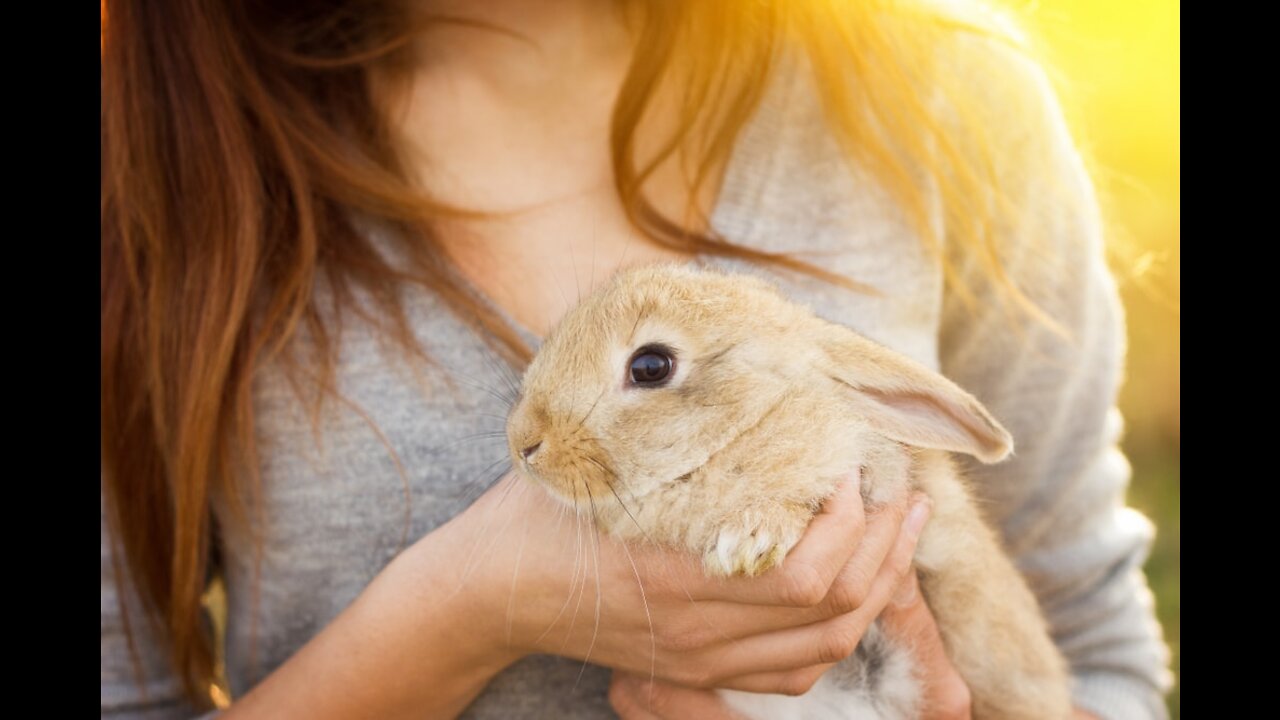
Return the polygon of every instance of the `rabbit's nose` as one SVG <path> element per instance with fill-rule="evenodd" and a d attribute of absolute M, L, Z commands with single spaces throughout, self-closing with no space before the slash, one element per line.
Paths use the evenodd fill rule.
<path fill-rule="evenodd" d="M 521 450 L 521 455 L 526 462 L 530 461 L 532 457 L 538 450 L 541 446 L 542 442 L 540 441 Z"/>

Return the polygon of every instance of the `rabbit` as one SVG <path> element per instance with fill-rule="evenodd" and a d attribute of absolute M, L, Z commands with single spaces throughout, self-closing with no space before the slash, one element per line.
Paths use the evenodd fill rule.
<path fill-rule="evenodd" d="M 852 468 L 862 467 L 861 491 L 869 510 L 915 488 L 929 495 L 935 509 L 918 542 L 914 561 L 925 600 L 935 617 L 949 657 L 970 688 L 975 719 L 1068 718 L 1071 713 L 1067 664 L 1051 640 L 1035 599 L 978 510 L 946 451 L 965 453 L 992 464 L 1012 452 L 1012 438 L 972 396 L 939 374 L 791 301 L 764 279 L 678 265 L 650 265 L 622 272 L 560 320 L 528 366 L 506 425 L 512 462 L 521 473 L 573 507 L 585 508 L 589 491 L 599 529 L 626 542 L 642 539 L 697 553 L 710 576 L 756 576 L 782 564 L 820 506 Z M 733 708 L 759 720 L 918 717 L 921 692 L 908 647 L 896 646 L 876 621 L 852 655 L 833 668 L 806 694 L 794 697 L 720 691 Z"/>

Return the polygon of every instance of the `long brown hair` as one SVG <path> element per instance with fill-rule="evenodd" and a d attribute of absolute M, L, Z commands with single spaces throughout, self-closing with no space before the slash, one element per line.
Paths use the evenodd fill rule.
<path fill-rule="evenodd" d="M 410 352 L 417 353 L 397 291 L 407 282 L 424 285 L 477 325 L 515 363 L 528 356 L 514 331 L 463 289 L 431 231 L 432 219 L 460 209 L 440 207 L 412 186 L 372 98 L 371 69 L 394 70 L 417 27 L 402 3 L 329 0 L 307 4 L 234 0 L 113 0 L 103 6 L 101 157 L 101 359 L 102 487 L 119 579 L 127 571 L 163 634 L 190 696 L 205 700 L 214 665 L 200 603 L 211 561 L 214 497 L 243 522 L 259 485 L 251 394 L 254 371 L 270 359 L 285 362 L 297 387 L 332 396 L 337 334 L 313 291 L 319 281 L 331 287 L 335 309 L 353 309 L 352 290 L 363 287 L 378 305 L 367 317 Z M 937 252 L 951 281 L 956 277 L 928 220 L 926 196 L 914 172 L 922 169 L 940 191 L 949 237 L 966 245 L 1015 300 L 1021 294 L 1004 278 L 989 228 L 999 203 L 973 203 L 972 197 L 991 197 L 992 168 L 957 150 L 957 140 L 929 110 L 925 89 L 946 84 L 930 59 L 937 37 L 960 21 L 917 3 L 887 1 L 779 0 L 764 2 L 654 0 L 637 5 L 643 12 L 633 61 L 615 106 L 611 137 L 617 190 L 632 221 L 658 244 L 776 264 L 856 288 L 856 279 L 836 277 L 796 259 L 743 248 L 655 211 L 644 199 L 644 182 L 663 159 L 678 151 L 694 158 L 696 188 L 726 156 L 759 101 L 781 47 L 803 46 L 834 131 L 853 158 L 870 168 L 917 221 L 922 241 Z M 678 128 L 657 156 L 638 158 L 634 140 L 657 88 L 668 81 L 687 89 Z M 352 222 L 359 215 L 400 228 L 408 266 L 391 265 Z M 303 357 L 290 341 L 302 329 L 314 340 Z"/>

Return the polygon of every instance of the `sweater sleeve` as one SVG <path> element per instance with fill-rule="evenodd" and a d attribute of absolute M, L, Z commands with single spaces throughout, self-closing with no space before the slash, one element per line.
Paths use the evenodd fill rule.
<path fill-rule="evenodd" d="M 205 720 L 216 716 L 217 710 L 203 715 L 185 699 L 179 678 L 172 670 L 160 634 L 144 613 L 141 601 L 128 582 L 117 584 L 113 549 L 108 532 L 106 505 L 103 501 L 101 516 L 101 663 L 100 709 L 101 717 L 116 720 L 171 720 L 179 718 L 198 718 Z M 129 647 L 131 638 L 138 665 Z M 121 573 L 127 573 L 121 557 Z"/>
<path fill-rule="evenodd" d="M 1011 215 L 997 224 L 997 246 L 1010 280 L 1061 327 L 1058 333 L 1044 323 L 1015 320 L 976 259 L 948 237 L 948 254 L 978 301 L 969 306 L 956 292 L 945 294 L 939 347 L 942 371 L 977 396 L 1014 436 L 1014 457 L 991 467 L 969 462 L 965 468 L 990 519 L 1000 527 L 1008 548 L 1043 606 L 1055 640 L 1071 664 L 1075 705 L 1106 720 L 1167 718 L 1163 697 L 1172 684 L 1168 652 L 1154 614 L 1154 601 L 1142 571 L 1156 530 L 1148 519 L 1124 504 L 1130 469 L 1118 446 L 1123 424 L 1115 405 L 1125 351 L 1122 306 L 1105 262 L 1101 218 L 1093 189 L 1045 73 L 1018 51 L 970 35 L 960 41 L 964 56 L 952 68 L 978 100 L 977 110 Z"/>

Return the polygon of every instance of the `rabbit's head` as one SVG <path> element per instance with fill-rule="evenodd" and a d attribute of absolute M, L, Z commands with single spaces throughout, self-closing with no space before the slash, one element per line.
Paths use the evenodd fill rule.
<path fill-rule="evenodd" d="M 758 422 L 789 393 L 818 391 L 838 396 L 876 432 L 908 445 L 964 452 L 991 463 L 1011 452 L 1011 439 L 974 398 L 938 374 L 843 327 L 818 319 L 808 309 L 788 301 L 763 279 L 660 264 L 620 273 L 606 286 L 568 313 L 552 332 L 524 374 L 520 397 L 508 417 L 507 434 L 513 463 L 563 499 L 578 506 L 616 494 L 623 487 L 633 495 L 646 495 L 685 478 Z"/>

